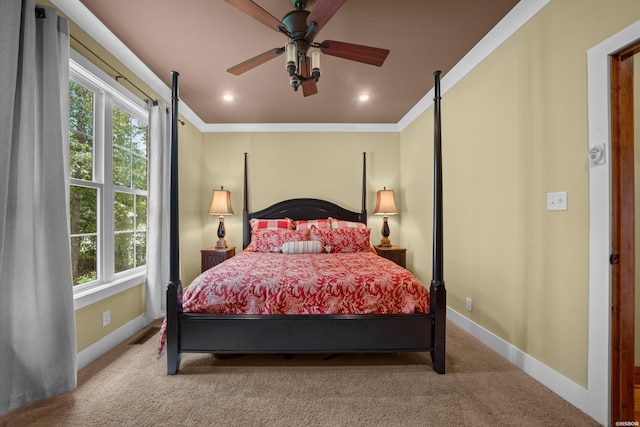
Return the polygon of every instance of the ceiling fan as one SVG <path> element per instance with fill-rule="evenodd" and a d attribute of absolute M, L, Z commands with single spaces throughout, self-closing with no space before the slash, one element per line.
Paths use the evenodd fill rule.
<path fill-rule="evenodd" d="M 291 85 L 296 92 L 301 86 L 304 97 L 312 95 L 318 92 L 316 83 L 320 77 L 320 52 L 329 55 L 381 67 L 390 51 L 385 49 L 330 40 L 326 40 L 320 43 L 313 41 L 323 27 L 347 0 L 319 0 L 311 11 L 306 10 L 307 5 L 314 0 L 290 0 L 295 9 L 285 15 L 281 21 L 276 18 L 253 1 L 249 0 L 224 0 L 276 31 L 283 33 L 289 38 L 289 42 L 284 47 L 274 48 L 227 69 L 230 74 L 239 75 L 267 62 L 272 59 L 286 52 L 286 69 L 289 74 Z"/>

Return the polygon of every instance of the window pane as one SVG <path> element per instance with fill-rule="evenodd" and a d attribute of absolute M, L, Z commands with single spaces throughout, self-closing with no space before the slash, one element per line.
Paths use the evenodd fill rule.
<path fill-rule="evenodd" d="M 132 149 L 134 153 L 139 154 L 146 157 L 147 153 L 147 125 L 141 122 L 134 118 L 132 118 L 132 133 L 131 137 L 132 143 Z"/>
<path fill-rule="evenodd" d="M 93 136 L 93 92 L 77 83 L 71 80 L 69 85 L 70 91 L 70 129 L 89 136 Z"/>
<path fill-rule="evenodd" d="M 147 196 L 136 196 L 136 230 L 141 231 L 146 230 L 147 224 Z"/>
<path fill-rule="evenodd" d="M 97 259 L 98 255 L 97 236 L 98 200 L 98 189 L 75 186 L 71 185 L 70 188 L 70 220 L 72 264 L 73 282 L 75 286 L 89 281 L 97 280 Z"/>
<path fill-rule="evenodd" d="M 147 125 L 137 119 L 119 108 L 114 106 L 113 111 L 113 179 L 114 185 L 143 190 L 147 190 Z"/>
<path fill-rule="evenodd" d="M 72 131 L 70 134 L 70 177 L 73 178 L 89 181 L 93 180 L 93 141 L 89 136 Z"/>
<path fill-rule="evenodd" d="M 134 232 L 115 233 L 115 253 L 114 251 L 115 259 L 115 272 L 118 273 L 130 269 L 134 267 Z"/>
<path fill-rule="evenodd" d="M 70 186 L 70 230 L 72 235 L 81 234 L 96 233 L 97 229 L 98 195 L 98 189 L 75 186 Z"/>
<path fill-rule="evenodd" d="M 136 232 L 136 266 L 146 265 L 146 232 Z"/>
<path fill-rule="evenodd" d="M 72 270 L 73 284 L 77 285 L 92 281 L 97 280 L 97 235 L 91 235 L 89 236 L 79 236 L 71 237 L 72 259 Z"/>
<path fill-rule="evenodd" d="M 91 181 L 93 178 L 93 161 L 94 157 L 93 146 L 94 109 L 93 104 L 93 92 L 70 80 L 70 105 L 69 109 L 70 121 L 70 176 L 73 178 Z"/>
<path fill-rule="evenodd" d="M 115 146 L 113 148 L 113 184 L 117 186 L 131 188 L 131 153 Z"/>
<path fill-rule="evenodd" d="M 114 197 L 114 227 L 115 231 L 132 231 L 134 228 L 134 219 L 135 215 L 134 208 L 134 195 L 125 193 L 115 192 Z"/>
<path fill-rule="evenodd" d="M 148 189 L 147 188 L 147 159 L 133 154 L 132 188 L 144 190 Z"/>
<path fill-rule="evenodd" d="M 113 144 L 128 150 L 131 150 L 131 138 L 130 136 L 131 132 L 130 115 L 115 106 L 113 109 Z"/>

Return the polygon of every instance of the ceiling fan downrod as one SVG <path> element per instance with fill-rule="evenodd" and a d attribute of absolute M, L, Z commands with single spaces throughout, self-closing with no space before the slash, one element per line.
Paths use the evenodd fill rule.
<path fill-rule="evenodd" d="M 317 32 L 317 25 L 313 22 L 306 22 L 310 12 L 305 9 L 309 2 L 306 0 L 291 0 L 292 5 L 297 9 L 288 13 L 282 18 L 282 22 L 286 28 L 286 32 L 290 40 L 285 48 L 286 54 L 286 69 L 290 79 L 290 83 L 295 92 L 306 82 L 312 81 L 317 83 L 320 77 L 320 54 L 319 45 L 313 43 L 313 39 Z M 317 48 L 310 51 L 311 46 Z"/>

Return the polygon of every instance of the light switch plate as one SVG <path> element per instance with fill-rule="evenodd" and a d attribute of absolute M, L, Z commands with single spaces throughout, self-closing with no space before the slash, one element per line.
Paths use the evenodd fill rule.
<path fill-rule="evenodd" d="M 551 211 L 566 210 L 568 209 L 567 196 L 567 192 L 555 192 L 551 193 L 547 193 L 547 210 Z"/>

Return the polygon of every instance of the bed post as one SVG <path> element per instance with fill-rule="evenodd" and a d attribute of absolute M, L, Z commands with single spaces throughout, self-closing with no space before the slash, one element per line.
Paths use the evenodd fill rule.
<path fill-rule="evenodd" d="M 243 199 L 243 209 L 242 213 L 243 229 L 243 249 L 247 247 L 249 243 L 250 239 L 249 240 L 250 233 L 248 215 L 248 177 L 247 154 L 245 151 L 244 156 L 244 176 Z"/>
<path fill-rule="evenodd" d="M 182 290 L 179 268 L 179 239 L 178 216 L 178 131 L 177 127 L 178 117 L 178 72 L 172 71 L 172 105 L 171 128 L 171 154 L 170 203 L 170 238 L 169 281 L 166 292 L 167 300 L 167 375 L 174 375 L 178 371 L 181 357 L 179 346 L 180 335 L 179 330 L 179 317 L 182 310 L 181 298 Z"/>
<path fill-rule="evenodd" d="M 434 178 L 433 201 L 433 250 L 432 277 L 430 293 L 430 310 L 435 316 L 433 326 L 434 348 L 431 353 L 433 366 L 437 373 L 445 374 L 445 345 L 446 323 L 446 292 L 443 271 L 443 220 L 442 197 L 442 150 L 441 146 L 440 77 L 441 71 L 434 72 L 435 80 L 434 90 L 435 94 L 434 101 Z"/>
<path fill-rule="evenodd" d="M 361 216 L 362 214 L 361 222 L 366 223 L 367 221 L 366 197 L 367 186 L 366 185 L 366 152 L 363 152 L 363 166 L 362 189 L 362 195 Z"/>

